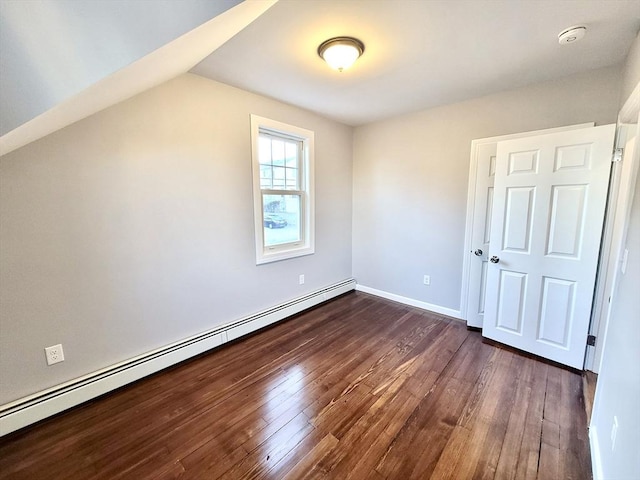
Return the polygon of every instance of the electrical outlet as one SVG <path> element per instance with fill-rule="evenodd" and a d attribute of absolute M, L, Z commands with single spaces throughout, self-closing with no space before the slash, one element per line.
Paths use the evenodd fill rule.
<path fill-rule="evenodd" d="M 615 449 L 616 436 L 617 436 L 618 423 L 617 416 L 613 416 L 613 422 L 611 432 L 611 448 L 613 452 Z"/>
<path fill-rule="evenodd" d="M 430 285 L 430 276 L 428 275 L 424 275 L 423 281 L 424 285 Z"/>
<path fill-rule="evenodd" d="M 299 284 L 301 285 L 305 283 L 305 278 L 304 274 L 300 274 L 302 275 L 299 275 Z"/>
<path fill-rule="evenodd" d="M 52 365 L 64 361 L 64 355 L 62 345 L 58 344 L 53 346 L 47 347 L 45 349 L 47 364 Z"/>

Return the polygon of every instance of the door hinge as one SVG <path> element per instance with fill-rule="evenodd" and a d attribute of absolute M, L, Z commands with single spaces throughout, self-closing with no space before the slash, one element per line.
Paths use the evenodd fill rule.
<path fill-rule="evenodd" d="M 590 346 L 595 346 L 596 340 L 596 336 L 594 335 L 588 335 L 587 340 L 587 345 Z"/>
<path fill-rule="evenodd" d="M 623 153 L 624 149 L 622 148 L 615 148 L 613 152 L 612 161 L 613 162 L 621 162 L 623 157 Z"/>

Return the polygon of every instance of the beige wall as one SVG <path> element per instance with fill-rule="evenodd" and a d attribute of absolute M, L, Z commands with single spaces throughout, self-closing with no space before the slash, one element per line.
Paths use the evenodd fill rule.
<path fill-rule="evenodd" d="M 634 42 L 630 48 L 623 70 L 622 85 L 620 99 L 620 107 L 622 107 L 640 80 L 640 30 Z"/>
<path fill-rule="evenodd" d="M 0 404 L 88 373 L 351 277 L 352 129 L 303 110 L 204 79 L 189 73 L 0 158 L 0 333 Z M 250 117 L 252 113 L 315 131 L 316 254 L 260 266 L 255 265 L 250 139 Z M 59 343 L 63 344 L 66 361 L 47 368 L 43 348 Z M 306 285 L 298 285 L 298 274 L 305 274 Z"/>
<path fill-rule="evenodd" d="M 353 272 L 359 284 L 416 300 L 456 310 L 460 308 L 460 299 L 467 188 L 471 140 L 479 138 L 593 121 L 599 124 L 615 123 L 616 119 L 620 80 L 620 68 L 607 68 L 451 105 L 431 109 L 356 128 L 354 137 Z M 431 275 L 431 286 L 423 286 L 423 274 Z"/>

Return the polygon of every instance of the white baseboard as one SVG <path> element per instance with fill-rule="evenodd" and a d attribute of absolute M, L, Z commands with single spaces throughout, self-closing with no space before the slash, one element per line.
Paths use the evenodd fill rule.
<path fill-rule="evenodd" d="M 597 430 L 595 426 L 589 426 L 589 437 L 591 454 L 592 472 L 594 480 L 603 480 L 604 477 L 602 469 L 600 450 L 598 437 Z"/>
<path fill-rule="evenodd" d="M 356 290 L 360 291 L 391 300 L 411 306 L 448 316 L 459 320 L 463 320 L 460 311 L 421 301 L 402 296 L 379 290 L 359 284 L 356 285 Z"/>
<path fill-rule="evenodd" d="M 111 391 L 247 334 L 355 289 L 356 284 L 354 279 L 348 279 L 242 319 L 218 326 L 208 331 L 166 346 L 37 393 L 0 406 L 0 437 Z"/>

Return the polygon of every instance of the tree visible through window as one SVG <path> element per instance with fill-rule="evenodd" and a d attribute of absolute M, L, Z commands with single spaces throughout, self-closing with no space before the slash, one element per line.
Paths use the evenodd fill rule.
<path fill-rule="evenodd" d="M 312 184 L 313 132 L 252 115 L 253 164 L 254 176 L 254 211 L 256 223 L 256 243 L 257 263 L 261 263 L 313 253 L 313 207 Z"/>

